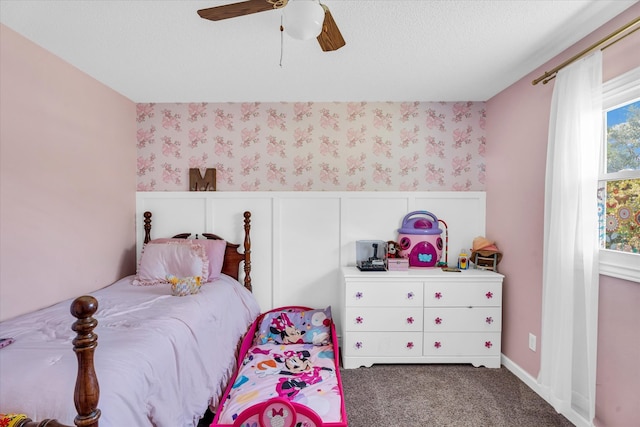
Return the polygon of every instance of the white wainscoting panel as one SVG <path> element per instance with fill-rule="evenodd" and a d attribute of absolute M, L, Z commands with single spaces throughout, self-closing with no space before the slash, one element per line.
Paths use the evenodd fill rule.
<path fill-rule="evenodd" d="M 274 200 L 274 280 L 274 303 L 279 306 L 292 305 L 308 305 L 314 307 L 323 307 L 334 304 L 333 297 L 338 295 L 340 282 L 339 272 L 335 267 L 340 264 L 340 198 L 328 194 L 324 197 L 305 197 L 306 193 L 292 193 L 286 197 L 280 197 Z"/>
<path fill-rule="evenodd" d="M 305 305 L 320 308 L 330 305 L 336 307 L 333 311 L 339 326 L 338 314 L 340 274 L 341 266 L 355 265 L 355 241 L 360 240 L 395 240 L 403 219 L 409 212 L 425 210 L 447 223 L 449 244 L 448 263 L 454 265 L 461 248 L 470 248 L 474 237 L 485 235 L 486 196 L 484 192 L 137 192 L 137 249 L 140 254 L 144 235 L 143 212 L 152 211 L 152 237 L 165 237 L 185 232 L 200 234 L 204 232 L 215 233 L 231 242 L 243 244 L 243 211 L 251 211 L 252 275 L 253 290 L 263 311 L 279 306 L 292 305 Z"/>

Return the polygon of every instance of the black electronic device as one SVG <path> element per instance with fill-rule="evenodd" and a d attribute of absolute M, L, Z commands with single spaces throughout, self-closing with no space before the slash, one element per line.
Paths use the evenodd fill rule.
<path fill-rule="evenodd" d="M 369 255 L 361 259 L 357 260 L 357 268 L 361 271 L 386 271 L 386 267 L 384 262 L 384 258 L 380 258 L 378 255 L 378 250 L 381 244 L 384 246 L 385 242 L 381 241 L 359 241 L 357 242 L 360 255 L 365 252 Z M 366 245 L 364 249 L 362 248 L 362 244 Z M 386 249 L 382 252 L 386 254 Z M 369 246 L 370 244 L 370 248 L 366 248 Z M 361 258 L 361 256 L 357 257 Z"/>

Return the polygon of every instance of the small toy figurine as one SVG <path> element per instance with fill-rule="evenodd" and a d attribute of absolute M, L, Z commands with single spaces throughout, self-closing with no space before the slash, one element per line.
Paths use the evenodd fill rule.
<path fill-rule="evenodd" d="M 400 258 L 400 256 L 399 251 L 400 251 L 398 243 L 393 241 L 388 241 L 387 244 L 387 258 Z"/>
<path fill-rule="evenodd" d="M 461 270 L 465 270 L 468 269 L 468 255 L 465 249 L 462 249 L 458 257 L 458 264 L 457 268 Z"/>

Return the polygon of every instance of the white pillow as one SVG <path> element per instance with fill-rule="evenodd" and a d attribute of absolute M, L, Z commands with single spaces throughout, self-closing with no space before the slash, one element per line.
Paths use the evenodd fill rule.
<path fill-rule="evenodd" d="M 152 285 L 162 283 L 168 283 L 167 276 L 175 276 L 179 278 L 194 276 L 198 276 L 202 278 L 207 278 L 209 274 L 209 264 L 205 249 L 202 245 L 196 243 L 190 244 L 179 244 L 170 242 L 164 243 L 150 243 L 144 245 L 136 277 L 133 282 L 134 285 Z"/>
<path fill-rule="evenodd" d="M 212 281 L 220 277 L 223 265 L 226 248 L 226 240 L 198 239 L 188 239 L 166 238 L 157 238 L 148 243 L 165 243 L 172 242 L 180 244 L 192 244 L 196 243 L 202 245 L 205 249 L 209 263 L 209 271 L 207 276 L 203 277 L 203 283 Z"/>

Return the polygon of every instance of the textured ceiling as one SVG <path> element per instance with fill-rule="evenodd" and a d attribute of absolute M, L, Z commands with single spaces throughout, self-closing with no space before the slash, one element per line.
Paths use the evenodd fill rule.
<path fill-rule="evenodd" d="M 195 10 L 234 2 L 207 0 L 192 1 L 146 0 L 124 1 L 0 0 L 0 21 L 135 102 L 410 101 L 482 101 L 490 98 L 638 1 L 612 0 L 533 0 L 529 1 L 455 0 L 391 1 L 373 0 L 324 0 L 348 44 L 336 52 L 322 52 L 316 40 L 298 41 L 280 33 L 281 10 L 277 10 L 216 22 L 200 19 Z"/>

